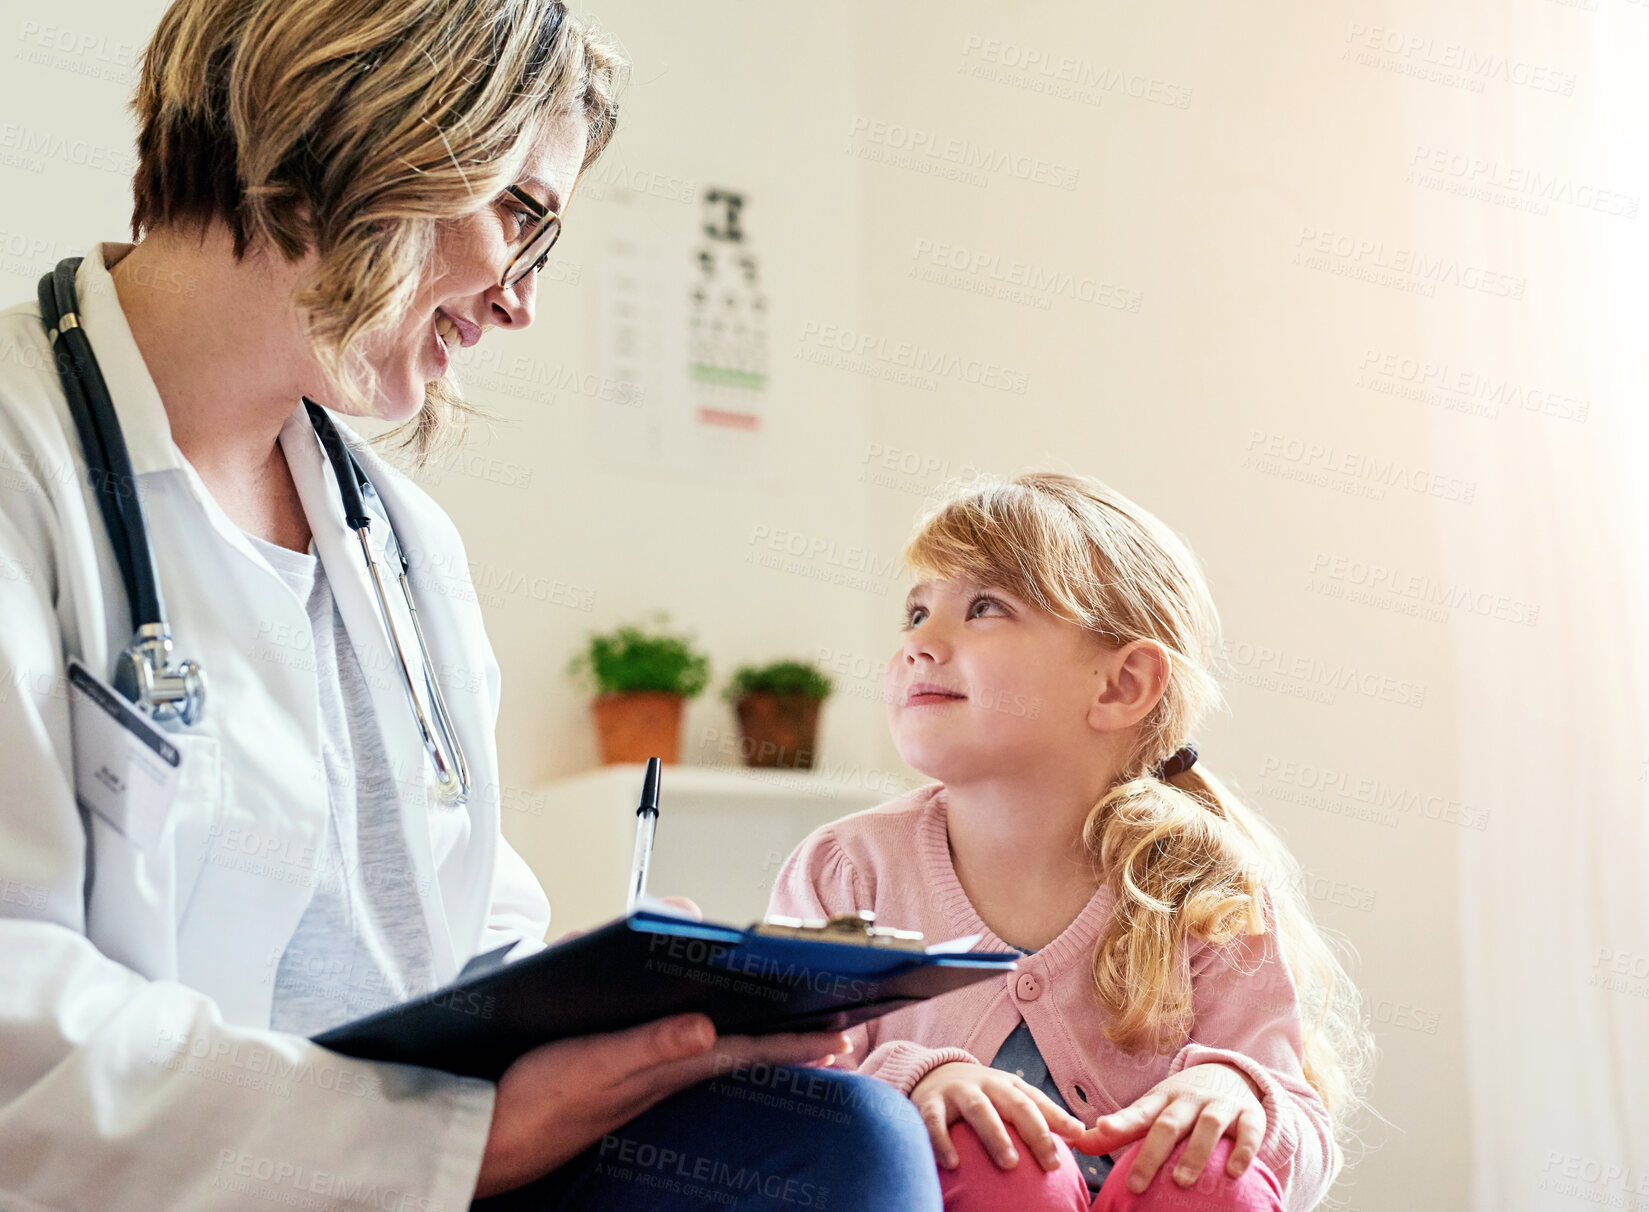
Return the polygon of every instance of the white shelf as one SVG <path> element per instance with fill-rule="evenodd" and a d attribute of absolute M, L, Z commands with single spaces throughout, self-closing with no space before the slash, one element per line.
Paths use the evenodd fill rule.
<path fill-rule="evenodd" d="M 792 794 L 813 798 L 833 798 L 843 787 L 841 780 L 829 778 L 815 771 L 806 770 L 667 764 L 662 767 L 661 784 L 665 794 L 684 792 L 695 798 L 705 795 L 750 796 L 769 798 L 776 794 Z M 545 786 L 554 788 L 619 783 L 633 786 L 638 800 L 645 769 L 645 763 L 620 763 L 603 766 L 560 779 Z"/>
<path fill-rule="evenodd" d="M 760 919 L 765 910 L 769 891 L 786 857 L 807 834 L 822 824 L 893 798 L 901 788 L 864 787 L 841 777 L 809 771 L 666 765 L 661 776 L 660 814 L 648 889 L 652 894 L 690 896 L 710 919 L 741 925 Z M 530 799 L 542 814 L 505 813 L 505 834 L 533 867 L 549 894 L 554 914 L 550 936 L 609 920 L 623 912 L 634 842 L 634 816 L 643 780 L 644 764 L 609 765 L 541 785 Z"/>

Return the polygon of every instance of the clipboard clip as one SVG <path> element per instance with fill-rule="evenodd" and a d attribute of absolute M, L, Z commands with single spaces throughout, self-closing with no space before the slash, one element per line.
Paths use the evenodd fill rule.
<path fill-rule="evenodd" d="M 919 953 L 925 953 L 922 932 L 876 926 L 874 910 L 859 910 L 833 915 L 827 920 L 793 918 L 773 915 L 751 928 L 751 933 L 766 937 L 796 938 Z"/>

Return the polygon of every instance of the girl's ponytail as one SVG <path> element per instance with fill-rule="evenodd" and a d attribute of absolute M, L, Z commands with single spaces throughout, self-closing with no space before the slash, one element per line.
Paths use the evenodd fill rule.
<path fill-rule="evenodd" d="M 1098 869 L 1105 873 L 1113 895 L 1113 913 L 1093 955 L 1094 982 L 1101 1002 L 1112 1015 L 1106 1037 L 1125 1050 L 1169 1051 L 1188 1035 L 1192 1025 L 1192 993 L 1189 971 L 1179 961 L 1190 938 L 1219 942 L 1263 930 L 1257 886 L 1244 876 L 1249 866 L 1241 840 L 1227 822 L 1188 792 L 1146 773 L 1113 786 L 1088 815 L 1083 836 Z M 1190 772 L 1178 777 L 1189 783 Z"/>
<path fill-rule="evenodd" d="M 1284 959 L 1294 983 L 1301 1018 L 1304 1074 L 1339 1126 L 1359 1102 L 1373 1060 L 1373 1042 L 1361 1013 L 1361 998 L 1325 934 L 1314 922 L 1306 899 L 1304 872 L 1269 825 L 1200 764 L 1164 780 L 1145 773 L 1113 786 L 1089 814 L 1083 836 L 1113 895 L 1114 912 L 1093 954 L 1093 976 L 1099 1000 L 1112 1016 L 1106 1036 L 1123 1050 L 1171 1051 L 1192 1029 L 1192 988 L 1183 956 L 1190 939 L 1223 946 L 1240 935 L 1266 932 L 1263 895 L 1269 894 Z"/>

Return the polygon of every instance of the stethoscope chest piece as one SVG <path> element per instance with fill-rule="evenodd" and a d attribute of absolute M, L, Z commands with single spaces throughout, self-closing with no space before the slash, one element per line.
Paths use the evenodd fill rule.
<path fill-rule="evenodd" d="M 148 705 L 150 716 L 159 721 L 179 720 L 185 727 L 192 727 L 203 718 L 207 691 L 206 675 L 200 664 L 192 660 L 171 664 L 171 639 L 162 626 L 147 624 L 139 627 L 131 642 L 121 651 L 114 666 L 114 688 L 133 703 Z"/>

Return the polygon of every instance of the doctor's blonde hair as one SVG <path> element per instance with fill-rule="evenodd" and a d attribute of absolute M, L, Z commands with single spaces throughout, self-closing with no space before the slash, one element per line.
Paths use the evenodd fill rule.
<path fill-rule="evenodd" d="M 1221 646 L 1219 620 L 1202 571 L 1190 548 L 1162 522 L 1117 491 L 1091 478 L 1052 473 L 967 485 L 936 504 L 904 551 L 904 562 L 920 576 L 964 578 L 1002 589 L 1114 646 L 1149 639 L 1167 652 L 1171 669 L 1163 695 L 1141 724 L 1122 773 L 1088 814 L 1083 835 L 1098 872 L 1114 893 L 1114 912 L 1096 947 L 1091 966 L 1098 1000 L 1110 1016 L 1105 1035 L 1126 1051 L 1168 1052 L 1181 1045 L 1192 1027 L 1192 987 L 1183 949 L 1190 938 L 1217 945 L 1266 930 L 1265 893 L 1273 906 L 1279 946 L 1295 987 L 1301 1019 L 1304 1075 L 1328 1108 L 1343 1144 L 1350 1140 L 1347 1122 L 1361 1103 L 1375 1049 L 1358 992 L 1308 906 L 1302 869 L 1272 828 L 1200 763 L 1166 781 L 1151 772 L 1189 740 L 1203 715 L 1222 700 L 1213 672 Z"/>
<path fill-rule="evenodd" d="M 313 249 L 318 263 L 295 296 L 317 358 L 353 410 L 370 413 L 376 375 L 359 352 L 363 337 L 397 323 L 410 306 L 435 246 L 437 225 L 492 202 L 520 171 L 529 147 L 556 121 L 575 114 L 587 123 L 586 169 L 612 138 L 624 61 L 611 45 L 553 0 L 178 0 L 167 10 L 145 51 L 133 109 L 140 124 L 132 226 L 134 240 L 156 226 L 224 221 L 233 234 L 237 258 L 253 244 L 268 245 L 292 261 Z M 427 385 L 425 405 L 402 434 L 421 458 L 455 434 L 469 408 L 448 378 Z"/>

